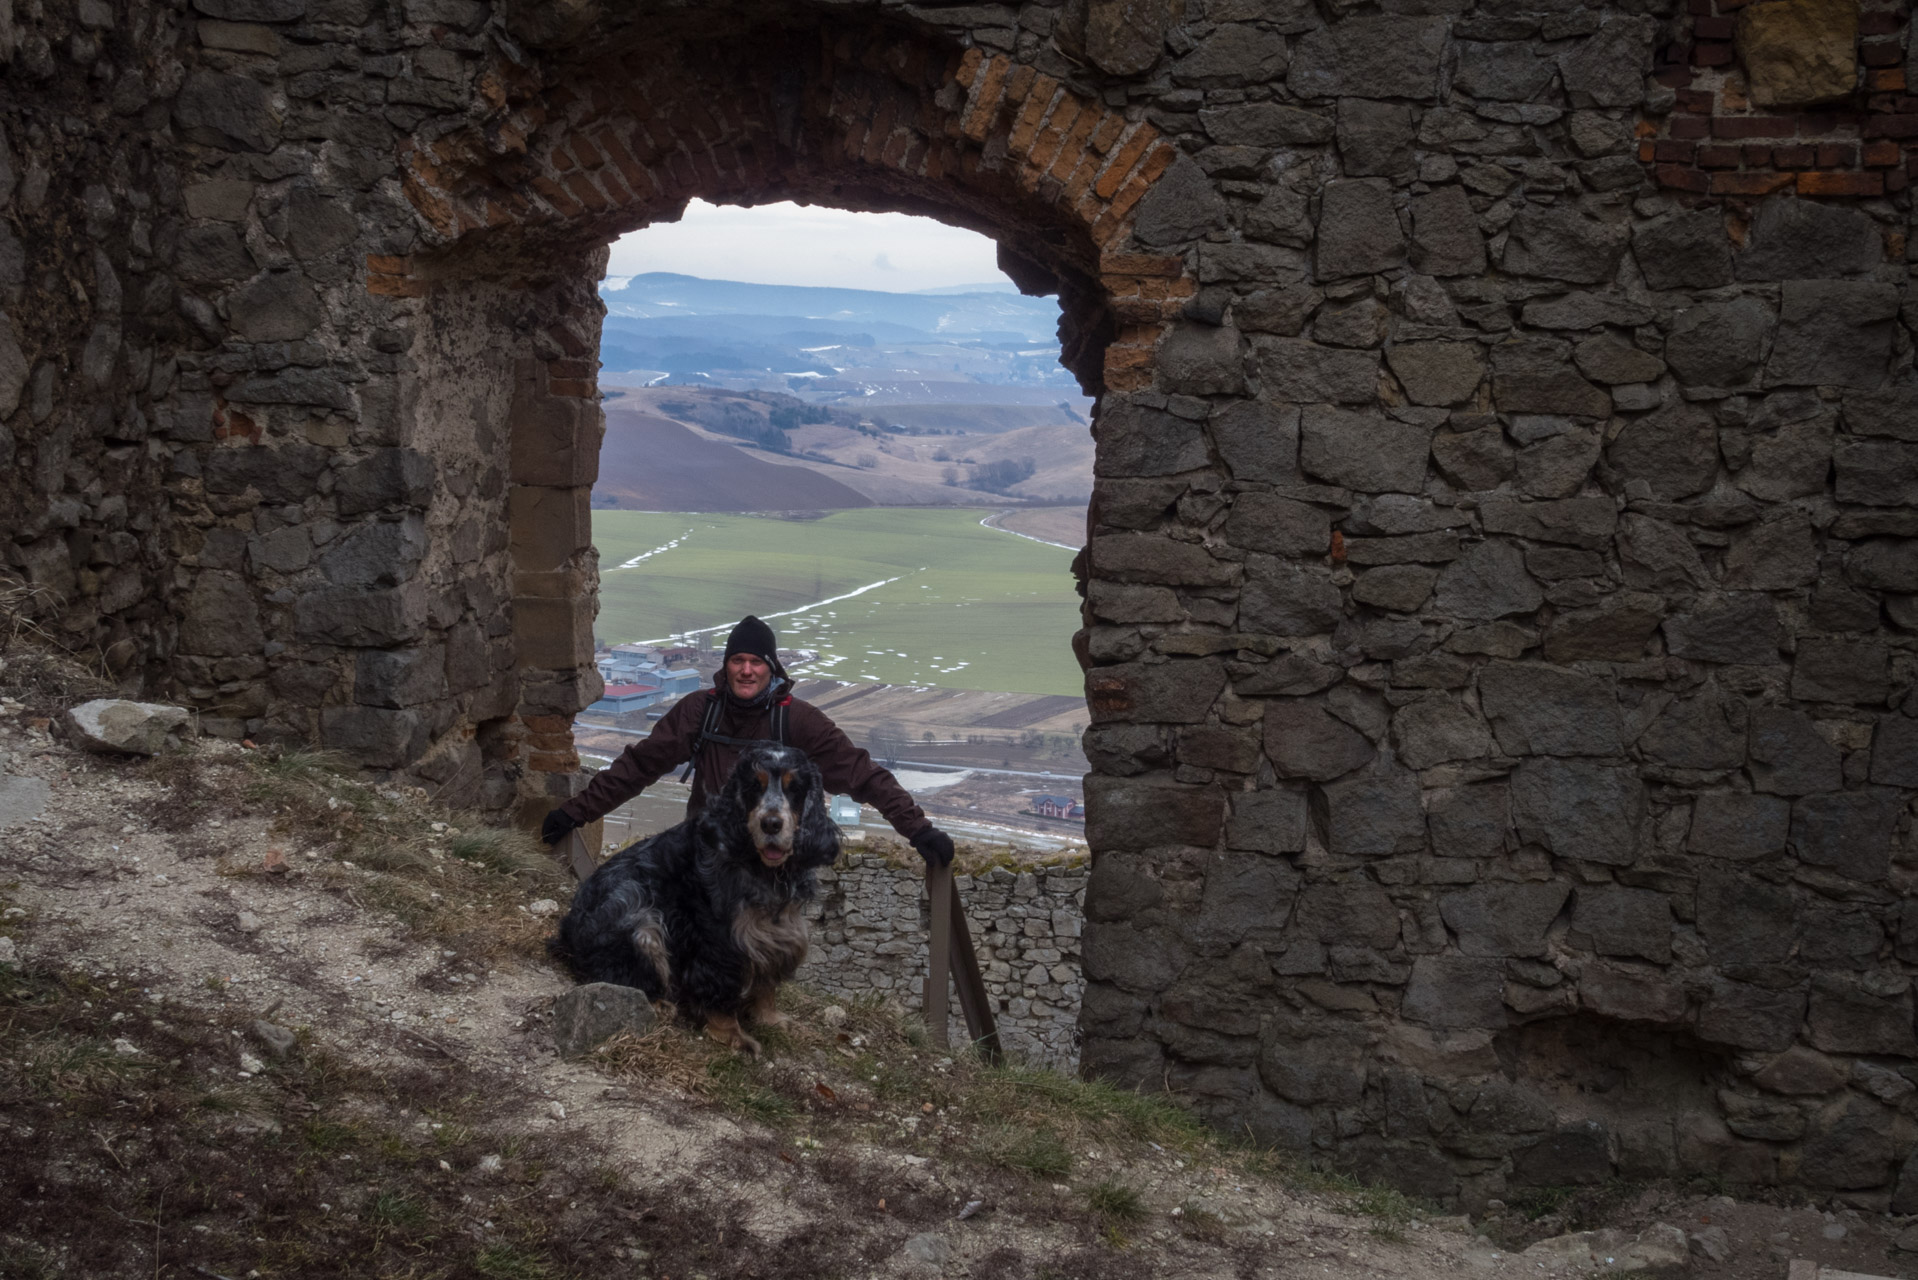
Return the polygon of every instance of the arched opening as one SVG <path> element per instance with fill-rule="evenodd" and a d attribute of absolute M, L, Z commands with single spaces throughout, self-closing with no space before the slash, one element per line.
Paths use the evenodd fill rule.
<path fill-rule="evenodd" d="M 995 237 L 1003 270 L 1025 291 L 1059 296 L 1061 357 L 1088 395 L 1146 386 L 1160 326 L 1194 291 L 1180 258 L 1118 253 L 1140 199 L 1177 155 L 1147 122 L 1078 95 L 1028 67 L 885 24 L 858 25 L 796 24 L 751 32 L 650 33 L 570 61 L 550 54 L 520 79 L 508 65 L 488 85 L 490 116 L 420 145 L 406 157 L 406 195 L 439 239 L 405 258 L 369 258 L 369 290 L 405 299 L 414 319 L 404 368 L 391 379 L 411 438 L 397 444 L 431 454 L 444 476 L 466 476 L 435 497 L 425 536 L 447 540 L 475 618 L 460 644 L 479 655 L 466 678 L 485 684 L 462 723 L 405 725 L 411 769 L 444 787 L 460 777 L 484 806 L 532 817 L 576 785 L 570 717 L 599 695 L 592 627 L 599 568 L 592 550 L 590 497 L 604 424 L 594 382 L 603 308 L 595 292 L 614 235 L 679 215 L 691 198 L 745 204 L 794 199 L 847 209 L 920 213 Z M 394 587 L 391 610 L 405 618 L 426 614 L 432 591 L 422 583 L 415 602 Z M 334 713 L 336 739 L 360 732 L 369 707 Z"/>

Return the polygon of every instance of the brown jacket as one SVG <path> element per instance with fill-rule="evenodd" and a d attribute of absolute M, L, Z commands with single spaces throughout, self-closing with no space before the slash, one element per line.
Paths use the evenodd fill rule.
<path fill-rule="evenodd" d="M 820 770 L 828 792 L 848 795 L 877 809 L 896 830 L 908 839 L 933 825 L 894 776 L 858 747 L 822 712 L 802 701 L 792 699 L 787 706 L 787 744 L 805 752 Z M 583 824 L 599 819 L 670 771 L 686 764 L 710 699 L 724 696 L 717 687 L 684 698 L 667 713 L 647 737 L 632 744 L 560 809 Z M 708 740 L 701 745 L 687 810 L 689 818 L 701 811 L 708 790 L 723 786 L 737 760 L 740 749 Z M 723 736 L 751 741 L 772 738 L 769 708 L 741 711 L 728 705 L 722 712 L 716 732 Z"/>

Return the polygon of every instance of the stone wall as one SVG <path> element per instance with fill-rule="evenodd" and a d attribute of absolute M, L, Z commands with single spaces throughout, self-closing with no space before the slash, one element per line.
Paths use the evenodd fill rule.
<path fill-rule="evenodd" d="M 989 992 L 1002 1045 L 1015 1059 L 1071 1071 L 1079 1064 L 1077 1021 L 1083 985 L 1080 969 L 1080 943 L 1087 870 L 1080 868 L 995 869 L 981 876 L 955 876 L 955 887 L 967 912 L 976 953 Z M 922 871 L 873 854 L 852 853 L 821 876 L 822 896 L 808 911 L 813 947 L 796 980 L 849 999 L 882 997 L 913 1013 L 922 1011 L 930 923 Z M 969 1036 L 954 990 L 951 997 L 950 1043 L 963 1046 Z"/>
<path fill-rule="evenodd" d="M 1520 1183 L 1690 1171 L 1918 1207 L 1914 1008 L 1918 703 L 1918 382 L 1912 374 L 1909 11 L 1877 1 L 1395 0 L 1318 7 L 1299 0 L 615 4 L 588 0 L 22 0 L 0 7 L 0 549 L 46 626 L 152 692 L 193 703 L 214 732 L 317 741 L 501 814 L 535 815 L 579 783 L 568 720 L 598 689 L 586 652 L 597 572 L 586 508 L 602 424 L 592 382 L 604 244 L 699 197 L 924 212 L 992 234 L 1021 287 L 1060 294 L 1066 363 L 1100 402 L 1080 652 L 1091 710 L 1083 1067 L 1122 1081 L 1183 1089 L 1223 1123 L 1431 1196 L 1473 1202 Z"/>

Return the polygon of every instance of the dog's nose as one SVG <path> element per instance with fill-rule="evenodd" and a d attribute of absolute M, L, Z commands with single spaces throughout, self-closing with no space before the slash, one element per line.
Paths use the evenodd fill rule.
<path fill-rule="evenodd" d="M 781 816 L 774 814 L 770 814 L 763 817 L 760 824 L 764 832 L 768 834 L 776 834 L 782 829 L 784 822 Z"/>

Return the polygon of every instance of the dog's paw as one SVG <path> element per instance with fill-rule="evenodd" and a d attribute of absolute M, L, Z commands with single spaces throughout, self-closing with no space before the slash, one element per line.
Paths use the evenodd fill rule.
<path fill-rule="evenodd" d="M 756 1058 L 762 1053 L 761 1044 L 747 1033 L 736 1018 L 730 1016 L 713 1015 L 708 1017 L 706 1033 L 709 1037 L 734 1050 Z"/>
<path fill-rule="evenodd" d="M 758 1026 L 773 1028 L 783 1027 L 792 1021 L 790 1016 L 774 1007 L 769 1006 L 764 1008 L 755 1008 L 752 1014 L 752 1021 Z"/>

